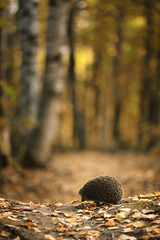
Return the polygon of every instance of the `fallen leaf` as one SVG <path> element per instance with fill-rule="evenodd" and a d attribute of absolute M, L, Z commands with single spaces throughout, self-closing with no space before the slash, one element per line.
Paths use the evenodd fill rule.
<path fill-rule="evenodd" d="M 56 240 L 56 238 L 52 235 L 46 235 L 48 234 L 44 235 L 44 240 Z"/>
<path fill-rule="evenodd" d="M 139 218 L 137 219 L 141 218 L 146 219 L 153 220 L 158 216 L 155 214 L 144 214 L 140 212 L 137 212 L 133 214 L 132 217 L 135 218 Z"/>
<path fill-rule="evenodd" d="M 135 221 L 137 222 L 133 222 L 128 225 L 131 226 L 132 226 L 136 228 L 143 227 L 145 225 L 143 221 Z"/>
<path fill-rule="evenodd" d="M 136 240 L 138 238 L 132 237 L 134 236 L 124 235 L 120 235 L 118 238 L 118 240 Z"/>
<path fill-rule="evenodd" d="M 70 219 L 66 219 L 66 221 L 71 223 L 76 221 L 76 218 L 68 218 Z"/>
<path fill-rule="evenodd" d="M 120 208 L 119 211 L 121 212 L 125 212 L 130 213 L 131 211 L 131 209 L 129 208 Z"/>
<path fill-rule="evenodd" d="M 65 215 L 63 216 L 68 217 L 72 217 L 74 214 L 74 212 L 68 212 L 63 214 Z"/>
<path fill-rule="evenodd" d="M 100 233 L 99 231 L 93 231 L 95 230 L 91 231 L 88 231 L 87 235 L 92 235 L 90 236 L 98 237 Z"/>
<path fill-rule="evenodd" d="M 133 232 L 133 229 L 131 228 L 127 228 L 123 229 L 123 232 L 127 233 L 128 232 Z"/>
<path fill-rule="evenodd" d="M 155 211 L 151 209 L 142 209 L 142 213 L 146 214 L 147 213 L 153 213 Z"/>
<path fill-rule="evenodd" d="M 134 200 L 139 200 L 138 196 L 136 195 L 131 199 Z"/>
<path fill-rule="evenodd" d="M 160 234 L 160 228 L 154 228 L 152 232 L 154 233 L 152 234 Z"/>
<path fill-rule="evenodd" d="M 0 208 L 6 208 L 11 206 L 11 204 L 10 203 L 6 201 L 2 201 L 1 203 L 0 201 Z"/>
<path fill-rule="evenodd" d="M 7 218 L 7 217 L 12 215 L 12 212 L 3 212 L 5 213 L 0 213 L 0 219 Z"/>
<path fill-rule="evenodd" d="M 18 235 L 17 237 L 12 240 L 20 240 L 20 237 Z"/>
<path fill-rule="evenodd" d="M 2 232 L 0 234 L 2 237 L 9 237 L 10 236 L 10 232 L 7 232 L 2 230 Z"/>
<path fill-rule="evenodd" d="M 152 227 L 147 227 L 146 230 L 147 232 L 151 232 L 158 226 L 150 226 Z"/>
<path fill-rule="evenodd" d="M 130 213 L 126 212 L 120 212 L 122 213 L 117 213 L 115 217 L 120 221 L 121 221 Z"/>
<path fill-rule="evenodd" d="M 122 234 L 123 235 L 121 235 L 117 238 L 115 239 L 120 240 L 136 240 L 136 238 L 131 236 Z"/>
<path fill-rule="evenodd" d="M 81 201 L 79 200 L 72 200 L 70 203 L 70 204 L 81 203 Z"/>
<path fill-rule="evenodd" d="M 110 219 L 105 223 L 102 225 L 107 226 L 114 226 L 118 223 L 114 223 L 116 222 L 112 219 Z"/>
<path fill-rule="evenodd" d="M 118 229 L 120 228 L 118 226 L 114 226 L 112 227 L 108 227 L 109 230 L 113 230 Z"/>
<path fill-rule="evenodd" d="M 81 231 L 77 234 L 80 236 L 81 236 L 81 237 L 86 235 L 86 232 L 85 231 Z"/>
<path fill-rule="evenodd" d="M 65 204 L 58 202 L 60 203 L 56 203 L 51 206 L 57 207 L 60 207 L 64 205 Z"/>
<path fill-rule="evenodd" d="M 153 223 L 158 224 L 160 224 L 160 220 L 154 220 Z"/>
<path fill-rule="evenodd" d="M 24 224 L 20 224 L 20 226 L 29 227 L 39 227 L 36 223 L 30 222 L 28 222 Z"/>

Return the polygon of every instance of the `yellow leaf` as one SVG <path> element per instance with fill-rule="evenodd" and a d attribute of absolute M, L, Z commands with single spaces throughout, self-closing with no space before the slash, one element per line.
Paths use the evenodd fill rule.
<path fill-rule="evenodd" d="M 114 223 L 116 222 L 112 219 L 110 219 L 103 225 L 108 226 L 114 226 L 118 223 Z"/>
<path fill-rule="evenodd" d="M 136 200 L 138 200 L 138 196 L 136 195 L 131 199 Z"/>
<path fill-rule="evenodd" d="M 86 232 L 85 231 L 81 231 L 77 234 L 80 236 L 82 236 L 86 235 Z"/>
<path fill-rule="evenodd" d="M 66 221 L 71 223 L 76 221 L 76 218 L 68 218 L 70 219 L 66 219 Z"/>

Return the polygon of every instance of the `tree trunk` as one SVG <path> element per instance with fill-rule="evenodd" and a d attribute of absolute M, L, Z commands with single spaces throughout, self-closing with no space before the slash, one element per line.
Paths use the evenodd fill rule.
<path fill-rule="evenodd" d="M 70 49 L 70 56 L 69 75 L 68 79 L 69 89 L 69 93 L 71 100 L 72 104 L 73 120 L 73 125 L 74 123 L 73 130 L 73 136 L 75 148 L 78 144 L 78 148 L 83 149 L 85 146 L 85 116 L 84 111 L 79 109 L 78 104 L 76 92 L 76 85 L 75 66 L 75 55 L 74 57 L 75 50 L 74 41 L 75 43 L 74 34 L 74 20 L 75 10 L 75 6 L 74 3 L 70 10 L 68 26 L 68 34 Z"/>
<path fill-rule="evenodd" d="M 62 47 L 65 41 L 66 34 L 67 30 L 67 21 L 70 4 L 70 0 L 49 0 L 49 16 L 48 20 L 47 41 L 46 39 L 47 44 L 46 67 L 44 77 L 44 82 L 41 101 L 40 104 L 39 119 L 39 123 L 35 129 L 34 129 L 29 138 L 28 147 L 27 151 L 22 163 L 27 166 L 32 166 L 37 165 L 45 167 L 51 155 L 52 151 L 52 144 L 56 136 L 56 132 L 58 123 L 59 115 L 61 109 L 62 95 L 64 87 L 64 71 L 61 60 L 62 56 Z"/>
<path fill-rule="evenodd" d="M 6 86 L 6 75 L 5 77 L 6 71 L 6 29 L 1 27 L 0 28 L 0 164 L 1 166 L 1 161 L 3 161 L 3 156 L 5 156 L 7 160 L 7 155 L 11 154 L 10 153 L 10 135 L 8 122 L 7 109 L 7 103 L 6 90 L 5 92 Z M 3 17 L 5 17 L 5 10 L 2 8 L 0 8 L 0 19 Z"/>
<path fill-rule="evenodd" d="M 117 34 L 118 40 L 116 44 L 116 48 L 117 54 L 114 58 L 113 61 L 113 70 L 112 74 L 114 83 L 114 108 L 113 127 L 113 137 L 118 145 L 121 137 L 120 136 L 119 124 L 121 111 L 122 103 L 122 97 L 120 83 L 120 73 L 121 73 L 120 69 L 120 65 L 121 49 L 123 37 L 122 32 L 122 22 L 124 15 L 124 10 L 122 6 L 117 6 L 118 15 L 117 20 Z"/>
<path fill-rule="evenodd" d="M 31 115 L 35 117 L 37 114 L 37 102 L 38 84 L 37 61 L 37 54 L 38 46 L 37 42 L 38 36 L 38 0 L 19 0 L 20 20 L 21 43 L 22 53 L 21 79 L 20 94 L 19 108 L 20 112 L 20 116 L 25 118 Z"/>
<path fill-rule="evenodd" d="M 140 115 L 138 125 L 138 149 L 142 149 L 144 150 L 146 146 L 146 139 L 147 141 L 149 136 L 145 137 L 145 133 L 147 133 L 148 125 L 149 121 L 149 99 L 151 91 L 151 86 L 152 78 L 151 73 L 152 73 L 150 64 L 152 59 L 152 55 L 153 51 L 152 46 L 152 40 L 151 40 L 153 32 L 152 33 L 153 21 L 152 23 L 153 17 L 152 13 L 153 7 L 153 3 L 152 1 L 148 1 L 146 0 L 145 3 L 145 15 L 147 22 L 146 36 L 145 43 L 146 55 L 144 56 L 142 68 L 142 76 L 140 92 Z"/>

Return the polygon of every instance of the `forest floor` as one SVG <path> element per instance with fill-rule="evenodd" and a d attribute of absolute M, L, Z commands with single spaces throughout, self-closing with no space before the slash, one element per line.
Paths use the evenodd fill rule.
<path fill-rule="evenodd" d="M 112 154 L 108 153 L 92 152 L 77 152 L 55 153 L 51 162 L 50 162 L 47 170 L 42 170 L 38 169 L 34 170 L 23 169 L 19 167 L 14 168 L 12 167 L 8 167 L 1 170 L 0 195 L 1 198 L 30 202 L 31 201 L 35 203 L 52 203 L 57 202 L 68 203 L 71 201 L 80 199 L 78 192 L 82 185 L 91 178 L 100 175 L 109 175 L 117 177 L 122 183 L 124 190 L 124 195 L 125 197 L 155 192 L 160 190 L 160 161 L 158 157 L 136 153 L 118 153 Z"/>

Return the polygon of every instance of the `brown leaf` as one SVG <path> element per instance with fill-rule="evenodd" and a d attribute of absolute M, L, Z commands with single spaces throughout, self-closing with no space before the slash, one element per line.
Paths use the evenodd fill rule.
<path fill-rule="evenodd" d="M 20 224 L 20 226 L 29 227 L 39 227 L 36 223 L 30 222 L 28 222 L 24 224 Z"/>
<path fill-rule="evenodd" d="M 126 233 L 129 232 L 133 232 L 133 229 L 128 227 L 129 228 L 126 228 L 122 231 Z"/>
<path fill-rule="evenodd" d="M 130 213 L 126 212 L 120 212 L 122 213 L 117 213 L 115 217 L 120 221 L 121 221 Z"/>
<path fill-rule="evenodd" d="M 138 238 L 132 237 L 134 236 L 124 235 L 120 235 L 118 239 L 121 240 L 136 240 Z"/>
<path fill-rule="evenodd" d="M 132 226 L 136 228 L 143 227 L 145 225 L 143 221 L 135 221 L 137 222 L 133 222 L 128 225 L 131 226 Z"/>
<path fill-rule="evenodd" d="M 81 237 L 86 235 L 86 232 L 85 231 L 81 231 L 77 234 L 80 236 L 81 236 Z"/>
<path fill-rule="evenodd" d="M 105 224 L 104 222 L 104 226 L 114 226 L 118 223 L 114 223 L 116 222 L 112 219 L 109 219 Z"/>
<path fill-rule="evenodd" d="M 11 206 L 11 204 L 10 203 L 6 201 L 2 201 L 1 203 L 0 201 L 0 208 L 6 208 Z"/>
<path fill-rule="evenodd" d="M 10 232 L 7 232 L 2 230 L 2 232 L 0 234 L 2 237 L 9 237 L 10 236 Z"/>
<path fill-rule="evenodd" d="M 52 235 L 46 235 L 48 234 L 44 235 L 44 240 L 55 240 L 56 238 Z"/>
<path fill-rule="evenodd" d="M 73 218 L 66 219 L 66 221 L 72 223 L 76 221 L 76 218 L 75 217 Z"/>
<path fill-rule="evenodd" d="M 3 212 L 5 213 L 0 213 L 0 219 L 7 218 L 7 217 L 12 215 L 12 212 Z"/>

